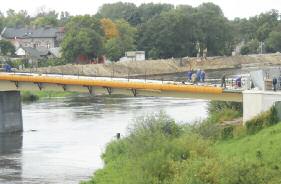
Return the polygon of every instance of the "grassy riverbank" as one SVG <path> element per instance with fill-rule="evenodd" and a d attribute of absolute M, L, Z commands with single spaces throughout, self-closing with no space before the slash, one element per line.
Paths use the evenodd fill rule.
<path fill-rule="evenodd" d="M 44 98 L 52 98 L 67 97 L 74 96 L 78 94 L 74 92 L 63 92 L 47 91 L 22 91 L 21 94 L 22 101 L 27 102 L 32 102 L 37 101 Z"/>
<path fill-rule="evenodd" d="M 139 118 L 130 129 L 129 135 L 121 140 L 115 140 L 108 145 L 102 157 L 105 163 L 104 168 L 96 171 L 92 179 L 82 184 L 130 184 L 134 183 L 143 184 L 236 184 L 255 184 L 260 183 L 277 184 L 281 183 L 281 177 L 280 173 L 281 165 L 281 145 L 279 142 L 281 139 L 281 124 L 277 124 L 273 109 L 248 123 L 245 127 L 237 125 L 222 125 L 228 120 L 238 117 L 241 113 L 239 104 L 217 103 L 213 103 L 209 109 L 211 113 L 208 119 L 198 124 L 192 125 L 179 125 L 172 119 L 161 113 L 153 116 Z"/>

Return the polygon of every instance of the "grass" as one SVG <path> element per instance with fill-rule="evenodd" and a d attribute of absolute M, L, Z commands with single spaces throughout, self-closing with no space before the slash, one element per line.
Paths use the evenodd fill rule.
<path fill-rule="evenodd" d="M 228 158 L 237 157 L 248 160 L 257 161 L 261 160 L 265 162 L 273 167 L 281 168 L 281 146 L 280 142 L 281 138 L 281 123 L 262 130 L 256 134 L 252 135 L 247 135 L 240 138 L 236 138 L 228 140 L 218 141 L 214 146 L 217 151 L 220 155 L 222 157 Z"/>
<path fill-rule="evenodd" d="M 44 98 L 52 98 L 67 97 L 74 96 L 78 94 L 79 93 L 71 92 L 62 92 L 46 91 L 22 91 L 21 93 L 22 101 L 27 102 L 32 102 L 37 101 Z"/>

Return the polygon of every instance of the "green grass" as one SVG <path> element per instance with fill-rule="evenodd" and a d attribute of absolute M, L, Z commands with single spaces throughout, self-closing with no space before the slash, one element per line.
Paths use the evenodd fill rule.
<path fill-rule="evenodd" d="M 221 157 L 229 158 L 234 157 L 238 157 L 244 159 L 255 161 L 261 160 L 266 163 L 272 166 L 281 168 L 281 123 L 262 130 L 256 134 L 252 135 L 247 135 L 240 138 L 236 138 L 228 140 L 218 141 L 214 146 L 217 151 Z"/>

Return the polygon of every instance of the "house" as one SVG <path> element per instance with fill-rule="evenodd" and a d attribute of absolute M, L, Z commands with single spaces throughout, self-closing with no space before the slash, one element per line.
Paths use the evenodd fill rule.
<path fill-rule="evenodd" d="M 125 57 L 120 58 L 120 61 L 144 61 L 145 59 L 145 51 L 127 51 L 129 52 L 125 52 Z"/>
<path fill-rule="evenodd" d="M 30 47 L 20 47 L 16 50 L 15 54 L 18 56 L 27 60 L 29 64 L 33 65 L 37 65 L 39 61 L 40 60 L 48 58 L 56 58 L 60 57 L 61 53 L 60 55 L 59 49 L 55 48 L 49 49 L 37 49 Z"/>
<path fill-rule="evenodd" d="M 48 49 L 58 47 L 62 40 L 64 35 L 64 28 L 60 27 L 61 28 L 55 28 L 47 26 L 43 27 L 33 28 L 11 28 L 5 27 L 1 33 L 0 39 L 2 39 L 9 40 L 15 47 L 17 49 L 20 47 L 26 47 L 38 49 Z"/>

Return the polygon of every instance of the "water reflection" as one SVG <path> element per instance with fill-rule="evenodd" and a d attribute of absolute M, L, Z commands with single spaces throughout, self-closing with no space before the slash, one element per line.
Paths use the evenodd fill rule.
<path fill-rule="evenodd" d="M 0 134 L 0 183 L 12 183 L 21 182 L 21 173 L 22 169 L 21 160 L 21 151 L 23 143 L 23 138 L 21 133 L 17 134 Z"/>

